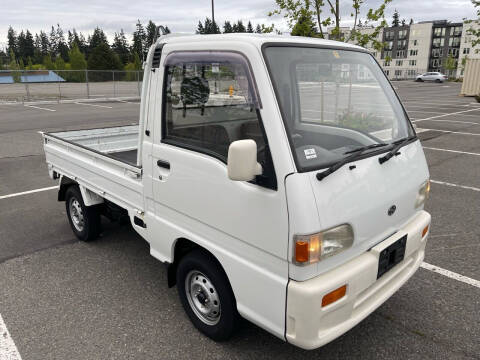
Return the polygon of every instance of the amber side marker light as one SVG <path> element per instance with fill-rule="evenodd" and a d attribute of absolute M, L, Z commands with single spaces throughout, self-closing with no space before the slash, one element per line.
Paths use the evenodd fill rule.
<path fill-rule="evenodd" d="M 322 299 L 322 307 L 324 307 L 333 303 L 345 296 L 347 286 L 345 285 L 325 295 Z"/>
<path fill-rule="evenodd" d="M 295 255 L 295 260 L 299 263 L 304 263 L 309 261 L 309 245 L 307 241 L 298 241 L 296 242 Z"/>
<path fill-rule="evenodd" d="M 423 229 L 422 234 L 422 238 L 425 237 L 426 233 L 427 234 L 429 227 L 429 225 L 428 225 Z"/>

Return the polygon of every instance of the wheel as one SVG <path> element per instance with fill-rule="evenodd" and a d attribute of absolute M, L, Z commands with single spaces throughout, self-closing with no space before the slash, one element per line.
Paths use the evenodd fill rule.
<path fill-rule="evenodd" d="M 235 331 L 239 321 L 239 315 L 236 308 L 236 303 L 234 295 L 227 277 L 222 268 L 214 258 L 203 250 L 197 249 L 192 251 L 183 257 L 177 267 L 177 287 L 181 302 L 188 316 L 196 328 L 207 336 L 216 341 L 222 341 L 227 340 L 232 336 Z"/>
<path fill-rule="evenodd" d="M 443 82 L 439 79 L 436 79 L 435 81 L 436 83 L 440 83 Z"/>
<path fill-rule="evenodd" d="M 423 82 L 423 79 L 419 78 L 415 80 L 418 82 Z"/>
<path fill-rule="evenodd" d="M 70 225 L 76 237 L 80 240 L 88 242 L 97 238 L 101 231 L 101 225 L 100 214 L 97 207 L 93 206 L 89 207 L 85 206 L 78 186 L 70 186 L 66 191 L 65 196 L 66 202 L 66 210 Z"/>

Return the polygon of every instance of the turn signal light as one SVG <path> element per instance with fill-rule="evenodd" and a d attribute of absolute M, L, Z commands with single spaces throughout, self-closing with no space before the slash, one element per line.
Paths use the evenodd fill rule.
<path fill-rule="evenodd" d="M 422 234 L 422 238 L 425 237 L 425 236 L 427 233 L 429 229 L 429 225 L 428 225 L 423 229 Z"/>
<path fill-rule="evenodd" d="M 322 299 L 322 307 L 324 307 L 337 301 L 346 295 L 346 285 L 343 286 L 325 295 Z"/>
<path fill-rule="evenodd" d="M 296 242 L 295 255 L 295 260 L 299 263 L 304 263 L 309 261 L 309 243 L 306 241 L 298 241 Z"/>

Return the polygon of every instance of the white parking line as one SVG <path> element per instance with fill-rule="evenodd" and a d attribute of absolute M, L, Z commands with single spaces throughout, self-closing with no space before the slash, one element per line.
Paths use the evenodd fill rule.
<path fill-rule="evenodd" d="M 480 121 L 479 123 L 475 122 L 462 121 L 450 120 L 444 120 L 432 119 L 434 120 L 429 120 L 427 121 L 438 122 L 447 122 L 458 123 L 471 124 L 476 125 L 480 125 Z M 419 119 L 414 122 L 419 121 L 423 121 L 426 119 Z M 465 116 L 467 115 L 462 115 Z"/>
<path fill-rule="evenodd" d="M 0 313 L 0 360 L 21 360 L 21 357 L 15 344 L 5 324 Z"/>
<path fill-rule="evenodd" d="M 431 183 L 443 185 L 452 187 L 456 187 L 468 190 L 477 191 L 475 192 L 480 192 L 480 188 L 473 187 L 469 186 L 460 185 L 446 182 L 433 180 L 430 180 Z"/>
<path fill-rule="evenodd" d="M 53 112 L 57 111 L 53 109 L 44 108 L 36 106 L 30 105 L 23 105 L 26 107 L 38 109 L 52 112 Z"/>
<path fill-rule="evenodd" d="M 91 104 L 87 103 L 83 103 L 75 102 L 75 104 L 80 105 L 96 107 L 107 108 L 112 109 L 113 107 L 103 105 Z"/>
<path fill-rule="evenodd" d="M 442 268 L 425 262 L 423 262 L 420 266 L 424 269 L 434 272 L 455 280 L 468 284 L 475 287 L 480 288 L 480 281 L 470 278 L 465 276 Z"/>
<path fill-rule="evenodd" d="M 434 119 L 442 117 L 446 117 L 446 116 L 458 114 L 474 111 L 480 111 L 479 107 L 474 109 L 471 109 L 457 112 L 445 114 L 443 115 L 434 116 L 427 118 L 417 120 L 417 121 L 421 121 Z"/>
<path fill-rule="evenodd" d="M 421 129 L 417 129 L 417 133 L 420 131 L 418 130 L 422 130 L 422 132 L 429 131 L 434 131 L 448 133 L 452 134 L 469 135 L 476 136 L 480 136 L 480 133 L 476 133 L 460 132 L 444 130 L 434 129 L 427 128 L 423 128 Z M 418 121 L 417 119 L 415 122 Z"/>
<path fill-rule="evenodd" d="M 16 193 L 5 195 L 0 196 L 0 200 L 8 198 L 10 198 L 25 195 L 40 192 L 47 191 L 51 190 L 58 189 L 58 186 L 53 186 L 51 187 L 41 188 L 27 191 Z"/>
<path fill-rule="evenodd" d="M 428 147 L 423 146 L 424 149 L 439 151 L 449 152 L 463 154 L 469 155 L 480 156 L 480 153 L 467 152 L 455 150 L 447 149 L 436 148 Z"/>

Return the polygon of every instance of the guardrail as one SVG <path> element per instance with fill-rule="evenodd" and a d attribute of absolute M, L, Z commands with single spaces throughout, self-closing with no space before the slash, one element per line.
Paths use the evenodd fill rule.
<path fill-rule="evenodd" d="M 143 77 L 143 71 L 92 70 L 1 70 L 0 75 L 0 103 L 8 103 L 46 101 L 55 101 L 60 102 L 65 100 L 126 98 L 140 97 Z"/>

